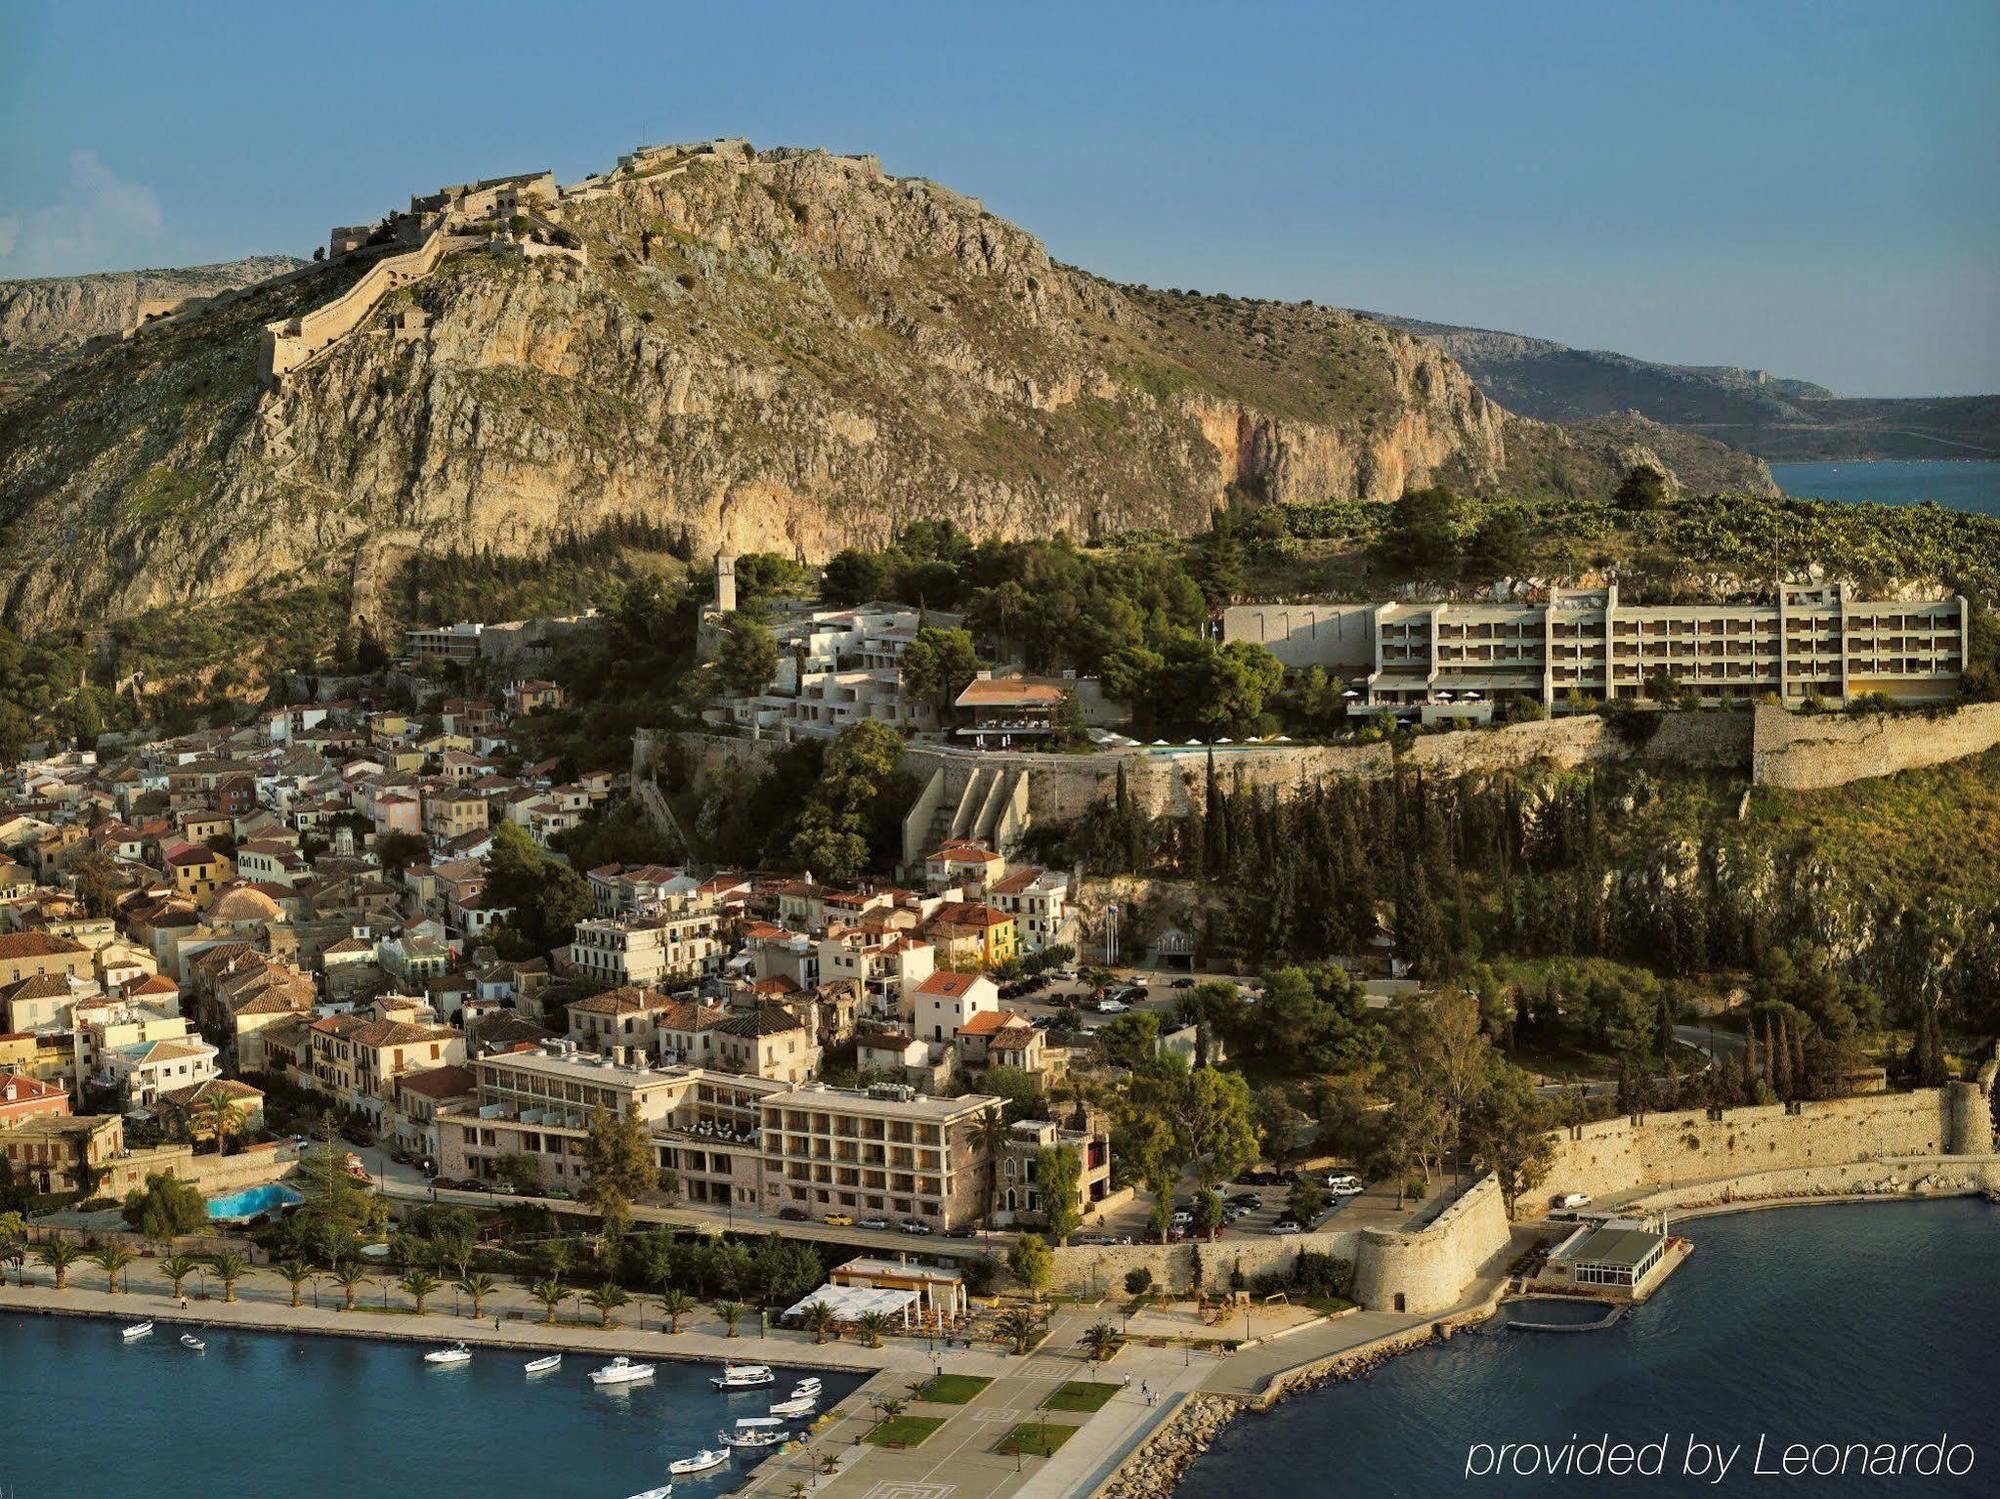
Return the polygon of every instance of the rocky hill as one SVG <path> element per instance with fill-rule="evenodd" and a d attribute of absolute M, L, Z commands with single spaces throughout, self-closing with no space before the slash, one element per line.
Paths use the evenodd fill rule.
<path fill-rule="evenodd" d="M 1036 238 L 935 183 L 885 176 L 873 159 L 730 146 L 664 154 L 569 190 L 541 211 L 588 255 L 524 255 L 512 244 L 455 250 L 273 386 L 257 378 L 262 327 L 322 305 L 365 275 L 353 257 L 95 349 L 0 413 L 0 599 L 17 629 L 225 595 L 280 574 L 380 576 L 384 559 L 415 547 L 523 552 L 636 515 L 679 533 L 690 556 L 724 546 L 822 558 L 847 543 L 879 543 L 918 517 L 948 518 L 983 536 L 1193 528 L 1238 495 L 1289 501 L 1391 496 L 1428 481 L 1517 494 L 1607 492 L 1633 462 L 1660 459 L 1681 440 L 1641 423 L 1572 433 L 1503 410 L 1437 345 L 1336 308 L 1206 297 L 1118 285 L 1053 261 Z M 1718 484 L 1769 491 L 1762 465 L 1710 448 L 1702 460 Z"/>
<path fill-rule="evenodd" d="M 143 312 L 157 311 L 191 298 L 208 297 L 296 269 L 304 263 L 290 256 L 255 256 L 217 264 L 0 282 L 0 392 L 37 383 L 90 340 L 126 332 L 142 321 Z"/>
<path fill-rule="evenodd" d="M 1770 460 L 1899 458 L 1930 459 L 2000 456 L 2000 396 L 1881 399 L 1843 398 L 1820 385 L 1729 366 L 1681 366 L 1653 363 L 1610 351 L 1578 349 L 1544 339 L 1381 314 L 1365 315 L 1435 343 L 1464 365 L 1484 393 L 1514 411 L 1546 421 L 1574 424 L 1618 413 L 1635 414 Z"/>

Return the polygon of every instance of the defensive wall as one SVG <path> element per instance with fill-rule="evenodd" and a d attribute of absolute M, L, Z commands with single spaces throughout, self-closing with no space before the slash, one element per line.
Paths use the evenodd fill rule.
<path fill-rule="evenodd" d="M 472 236 L 453 236 L 440 226 L 416 249 L 378 259 L 353 285 L 335 299 L 298 316 L 265 326 L 260 347 L 259 378 L 272 385 L 356 328 L 389 292 L 427 276 L 447 250 L 484 242 Z"/>
<path fill-rule="evenodd" d="M 1979 754 L 2000 744 L 2000 703 L 1979 703 L 1947 711 L 1851 716 L 1837 713 L 1799 714 L 1768 705 L 1755 708 L 1751 761 L 1755 783 L 1793 790 L 1823 789 Z"/>
<path fill-rule="evenodd" d="M 1691 1187 L 1714 1188 L 1719 1179 L 1818 1169 L 1894 1158 L 1983 1157 L 1993 1153 L 1991 1098 L 1993 1063 L 1988 1063 L 1978 1082 L 1955 1082 L 1943 1088 L 1713 1111 L 1674 1110 L 1574 1126 L 1557 1132 L 1552 1161 L 1536 1196 L 1542 1201 L 1578 1191 L 1600 1200 Z"/>
<path fill-rule="evenodd" d="M 1427 1314 L 1445 1311 L 1457 1305 L 1482 1270 L 1508 1250 L 1511 1232 L 1498 1180 L 1489 1172 L 1424 1226 L 1399 1231 L 1373 1227 L 1359 1231 L 1356 1253 L 1353 1299 L 1367 1310 Z"/>
<path fill-rule="evenodd" d="M 1081 1295 L 1119 1294 L 1127 1273 L 1139 1268 L 1150 1271 L 1156 1288 L 1184 1293 L 1194 1288 L 1197 1255 L 1201 1266 L 1200 1285 L 1212 1290 L 1228 1287 L 1232 1272 L 1238 1269 L 1247 1280 L 1269 1270 L 1288 1270 L 1301 1251 L 1318 1252 L 1353 1262 L 1360 1235 L 1357 1231 L 1307 1233 L 1291 1236 L 1255 1235 L 1205 1243 L 1093 1245 L 1074 1245 L 1053 1249 L 1054 1290 Z"/>

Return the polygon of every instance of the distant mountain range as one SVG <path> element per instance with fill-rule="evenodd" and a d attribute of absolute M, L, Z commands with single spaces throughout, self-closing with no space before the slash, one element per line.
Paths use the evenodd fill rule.
<path fill-rule="evenodd" d="M 1486 394 L 1512 411 L 1548 422 L 1573 423 L 1627 411 L 1773 461 L 2000 457 L 2000 395 L 1962 397 L 1844 398 L 1817 384 L 1731 366 L 1669 366 L 1610 351 L 1576 349 L 1552 340 L 1376 313 L 1363 315 L 1433 342 L 1456 358 Z"/>

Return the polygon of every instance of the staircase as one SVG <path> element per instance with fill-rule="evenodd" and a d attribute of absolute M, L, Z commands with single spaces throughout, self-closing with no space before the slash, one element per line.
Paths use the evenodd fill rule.
<path fill-rule="evenodd" d="M 1028 828 L 1028 770 L 950 762 L 934 770 L 904 819 L 903 866 L 914 871 L 928 853 L 948 840 L 981 841 L 1004 855 L 1011 854 Z"/>

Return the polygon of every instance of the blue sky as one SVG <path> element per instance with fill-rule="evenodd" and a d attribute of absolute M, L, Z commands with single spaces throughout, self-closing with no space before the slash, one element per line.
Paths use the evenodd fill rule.
<path fill-rule="evenodd" d="M 308 253 L 330 224 L 363 221 L 445 182 L 545 165 L 570 181 L 638 142 L 718 137 L 878 152 L 891 172 L 937 177 L 1040 235 L 1057 257 L 1120 280 L 1299 298 L 1520 331 L 1661 360 L 1758 366 L 1862 395 L 2000 391 L 2000 4 L 1760 0 L 1731 4 L 1532 3 L 1255 5 L 530 4 L 422 5 L 53 4 L 0 0 L 0 277 L 189 262 L 271 251 Z"/>

